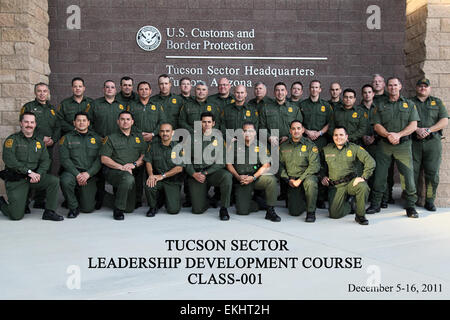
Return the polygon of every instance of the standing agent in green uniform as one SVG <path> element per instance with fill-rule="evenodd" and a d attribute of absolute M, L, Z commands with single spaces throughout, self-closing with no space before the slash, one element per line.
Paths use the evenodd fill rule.
<path fill-rule="evenodd" d="M 320 94 L 322 91 L 320 80 L 311 80 L 309 87 L 310 96 L 301 102 L 300 107 L 303 114 L 304 120 L 302 123 L 305 128 L 305 134 L 317 147 L 320 153 L 322 153 L 322 149 L 327 143 L 327 138 L 326 134 L 329 128 L 329 125 L 333 115 L 333 110 L 328 102 L 320 98 Z M 325 202 L 327 195 L 326 189 L 319 184 L 319 191 L 318 195 L 317 208 L 324 209 L 325 207 Z"/>
<path fill-rule="evenodd" d="M 414 177 L 412 153 L 410 136 L 417 128 L 417 123 L 420 119 L 416 107 L 413 102 L 401 96 L 400 93 L 402 86 L 398 78 L 392 77 L 387 80 L 389 98 L 381 102 L 374 111 L 374 129 L 381 138 L 378 144 L 378 150 L 376 156 L 376 167 L 372 202 L 366 213 L 372 214 L 380 211 L 380 204 L 387 182 L 388 170 L 391 159 L 393 157 L 401 174 L 403 174 L 405 183 L 406 203 L 406 208 L 407 216 L 413 218 L 418 218 L 418 214 L 415 208 L 415 203 L 417 199 Z"/>
<path fill-rule="evenodd" d="M 66 200 L 69 211 L 68 218 L 76 218 L 80 211 L 88 213 L 94 211 L 95 205 L 95 196 L 97 189 L 97 181 L 96 174 L 101 170 L 101 164 L 99 156 L 99 152 L 101 143 L 101 137 L 96 133 L 89 129 L 90 122 L 87 113 L 83 112 L 77 112 L 74 117 L 74 124 L 75 130 L 69 132 L 60 139 L 60 154 L 61 164 L 64 169 L 61 175 L 60 180 L 61 189 Z"/>
<path fill-rule="evenodd" d="M 334 110 L 334 115 L 330 124 L 329 132 L 333 132 L 335 127 L 345 127 L 347 132 L 349 141 L 356 144 L 361 145 L 363 136 L 366 134 L 367 128 L 367 123 L 366 118 L 368 118 L 367 112 L 365 118 L 364 110 L 358 106 L 355 106 L 356 98 L 356 92 L 352 89 L 348 88 L 343 91 L 343 100 L 342 104 L 337 104 Z"/>
<path fill-rule="evenodd" d="M 192 97 L 191 93 L 192 87 L 191 79 L 187 77 L 184 77 L 180 79 L 180 97 L 183 101 L 183 103 L 185 102 Z"/>
<path fill-rule="evenodd" d="M 120 83 L 120 92 L 117 94 L 116 99 L 118 102 L 126 107 L 133 101 L 138 101 L 138 95 L 137 93 L 133 91 L 133 82 L 134 82 L 133 78 L 132 78 L 128 76 L 125 76 L 121 78 Z"/>
<path fill-rule="evenodd" d="M 7 203 L 3 197 L 0 197 L 0 210 L 12 220 L 20 220 L 24 216 L 27 197 L 30 189 L 41 190 L 45 193 L 45 210 L 41 218 L 45 220 L 62 221 L 63 217 L 55 213 L 57 206 L 57 198 L 59 179 L 53 175 L 47 174 L 51 162 L 44 141 L 35 135 L 36 121 L 36 117 L 34 113 L 25 110 L 20 116 L 20 123 L 21 131 L 11 135 L 6 139 L 3 147 L 3 160 L 5 164 L 5 170 L 1 172 L 1 178 L 5 181 L 6 191 L 9 203 Z"/>
<path fill-rule="evenodd" d="M 256 107 L 246 104 L 247 91 L 246 87 L 242 85 L 237 85 L 234 89 L 235 102 L 226 106 L 223 113 L 223 117 L 222 121 L 223 125 L 223 130 L 224 138 L 226 133 L 226 129 L 234 129 L 232 130 L 242 129 L 243 124 L 247 122 L 253 123 L 257 132 L 258 126 L 258 113 Z"/>
<path fill-rule="evenodd" d="M 87 106 L 86 111 L 88 114 L 93 130 L 103 138 L 113 133 L 119 132 L 119 129 L 117 125 L 117 119 L 120 113 L 127 109 L 126 104 L 117 101 L 116 86 L 113 80 L 105 80 L 103 90 L 104 96 L 94 100 L 91 106 Z M 102 205 L 105 192 L 105 179 L 102 171 L 98 176 L 97 187 L 96 202 L 95 209 L 100 209 Z"/>
<path fill-rule="evenodd" d="M 439 182 L 439 171 L 442 155 L 442 144 L 441 142 L 442 130 L 448 126 L 448 114 L 446 108 L 440 99 L 430 95 L 431 91 L 430 81 L 424 77 L 416 83 L 416 95 L 410 99 L 415 103 L 421 120 L 415 132 L 412 136 L 413 140 L 412 145 L 414 172 L 416 187 L 417 189 L 419 185 L 419 178 L 421 167 L 423 167 L 424 171 L 426 191 L 424 208 L 430 211 L 437 211 L 434 202 L 436 196 L 436 192 Z"/>
<path fill-rule="evenodd" d="M 238 142 L 234 142 L 229 148 L 233 148 L 234 155 L 232 163 L 227 163 L 226 167 L 233 176 L 234 188 L 236 203 L 236 213 L 242 215 L 247 215 L 251 212 L 255 212 L 259 210 L 259 204 L 252 200 L 253 190 L 264 190 L 267 204 L 266 214 L 265 218 L 274 222 L 278 222 L 282 220 L 275 212 L 274 207 L 276 203 L 277 193 L 277 182 L 275 177 L 271 174 L 264 175 L 270 167 L 269 159 L 264 159 L 259 153 L 266 151 L 260 149 L 255 138 L 257 133 L 253 122 L 245 122 L 243 126 L 244 145 L 242 147 Z"/>
<path fill-rule="evenodd" d="M 365 207 L 369 194 L 370 190 L 366 181 L 373 173 L 375 166 L 375 161 L 364 148 L 348 141 L 349 136 L 344 127 L 336 126 L 333 132 L 333 143 L 328 144 L 323 150 L 326 166 L 321 183 L 325 186 L 330 186 L 329 193 L 329 213 L 331 218 L 341 218 L 350 212 L 350 204 L 346 200 L 348 195 L 356 197 L 356 212 L 355 221 L 363 225 L 367 225 L 368 221 L 365 217 Z M 357 162 L 360 162 L 365 166 L 361 175 L 357 172 Z"/>
<path fill-rule="evenodd" d="M 84 95 L 86 89 L 83 78 L 78 77 L 72 78 L 72 91 L 73 95 L 65 99 L 58 105 L 56 113 L 61 129 L 61 135 L 64 135 L 74 130 L 74 117 L 78 112 L 85 111 L 90 108 L 93 101 L 94 100 Z"/>
<path fill-rule="evenodd" d="M 60 137 L 60 127 L 56 115 L 55 109 L 48 101 L 50 93 L 48 85 L 42 82 L 35 84 L 34 91 L 36 99 L 27 103 L 22 108 L 20 114 L 22 114 L 27 111 L 36 114 L 36 126 L 35 135 L 39 138 L 43 140 L 49 154 L 50 162 L 48 169 L 49 174 L 51 171 L 51 165 L 53 157 L 53 149 L 54 143 L 58 141 Z M 33 207 L 44 209 L 45 207 L 45 192 L 41 190 L 36 190 L 34 198 L 35 200 Z"/>
<path fill-rule="evenodd" d="M 315 215 L 318 190 L 318 179 L 316 175 L 320 169 L 320 161 L 318 149 L 312 141 L 303 136 L 305 129 L 299 120 L 293 120 L 290 125 L 291 138 L 280 147 L 280 162 L 281 178 L 288 181 L 288 209 L 290 215 L 297 216 L 303 213 L 306 209 L 307 213 L 306 222 L 315 222 L 316 218 Z"/>
<path fill-rule="evenodd" d="M 289 102 L 294 103 L 299 109 L 300 105 L 301 99 L 303 92 L 303 85 L 300 81 L 296 81 L 291 84 L 290 92 L 290 96 L 288 99 Z"/>
<path fill-rule="evenodd" d="M 149 209 L 147 213 L 147 217 L 152 217 L 157 213 L 158 207 L 157 205 L 159 197 L 164 196 L 166 209 L 169 214 L 176 214 L 181 210 L 180 197 L 181 187 L 183 183 L 183 177 L 181 173 L 184 167 L 173 162 L 181 155 L 172 151 L 176 143 L 172 141 L 173 132 L 173 126 L 169 123 L 161 124 L 159 133 L 160 139 L 151 144 L 149 144 L 144 159 L 148 176 L 145 189 L 147 200 L 148 198 Z"/>
<path fill-rule="evenodd" d="M 124 212 L 132 212 L 135 207 L 136 196 L 135 194 L 136 190 L 135 179 L 141 181 L 142 170 L 135 170 L 144 164 L 143 158 L 147 146 L 141 134 L 131 128 L 134 124 L 133 115 L 128 111 L 123 111 L 119 116 L 117 122 L 120 132 L 111 134 L 104 139 L 100 152 L 101 162 L 110 169 L 106 172 L 106 181 L 116 188 L 113 216 L 115 220 L 124 220 Z"/>
<path fill-rule="evenodd" d="M 341 100 L 340 96 L 342 92 L 342 89 L 340 84 L 336 82 L 332 82 L 330 86 L 330 95 L 331 99 L 328 101 L 331 106 L 332 106 L 333 110 L 334 110 L 338 107 L 343 105 L 343 100 Z"/>
<path fill-rule="evenodd" d="M 265 105 L 266 105 L 273 102 L 273 101 L 274 100 L 267 96 L 267 89 L 266 85 L 262 82 L 256 82 L 254 86 L 254 93 L 255 97 L 253 99 L 249 100 L 248 104 L 253 106 L 256 107 L 258 114 L 261 114 L 261 111 Z"/>
<path fill-rule="evenodd" d="M 158 77 L 159 94 L 155 95 L 150 98 L 150 103 L 163 110 L 167 122 L 171 123 L 174 129 L 178 128 L 178 121 L 180 109 L 184 100 L 179 96 L 175 94 L 171 93 L 172 84 L 168 75 L 167 74 L 163 74 Z"/>
<path fill-rule="evenodd" d="M 220 220 L 224 221 L 229 220 L 228 208 L 230 207 L 231 194 L 232 188 L 232 174 L 225 169 L 224 159 L 224 146 L 215 139 L 212 142 L 203 138 L 212 136 L 212 130 L 214 126 L 214 115 L 210 112 L 201 113 L 202 130 L 202 134 L 199 141 L 193 138 L 192 141 L 191 156 L 192 160 L 190 164 L 186 164 L 186 172 L 188 176 L 189 189 L 191 194 L 192 212 L 198 214 L 205 212 L 209 207 L 207 195 L 210 186 L 220 187 L 220 191 L 221 197 L 220 201 L 221 207 L 219 213 Z"/>

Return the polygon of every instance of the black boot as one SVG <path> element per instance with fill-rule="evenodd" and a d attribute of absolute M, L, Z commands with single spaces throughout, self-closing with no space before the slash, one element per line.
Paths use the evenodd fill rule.
<path fill-rule="evenodd" d="M 69 210 L 67 218 L 76 218 L 78 216 L 79 212 L 79 208 L 74 208 L 76 209 L 71 209 Z"/>
<path fill-rule="evenodd" d="M 115 208 L 113 212 L 113 218 L 116 220 L 124 220 L 124 215 L 123 211 Z"/>
<path fill-rule="evenodd" d="M 311 223 L 315 222 L 316 218 L 315 216 L 315 212 L 307 212 L 307 216 L 306 217 L 305 222 Z"/>
<path fill-rule="evenodd" d="M 158 209 L 156 208 L 149 208 L 149 209 L 146 214 L 147 217 L 154 217 L 157 212 Z"/>
<path fill-rule="evenodd" d="M 414 207 L 409 207 L 411 208 L 406 208 L 407 216 L 411 218 L 419 218 L 419 216 L 417 212 Z"/>
<path fill-rule="evenodd" d="M 223 207 L 221 207 L 219 213 L 220 220 L 225 221 L 229 220 L 230 219 L 227 208 Z"/>
<path fill-rule="evenodd" d="M 436 207 L 433 202 L 427 201 L 426 200 L 424 207 L 426 210 L 431 211 L 435 211 L 437 210 Z"/>
<path fill-rule="evenodd" d="M 64 220 L 63 216 L 62 216 L 58 214 L 54 212 L 56 211 L 46 209 L 45 210 L 43 213 L 42 218 L 43 220 L 60 221 Z"/>
<path fill-rule="evenodd" d="M 369 223 L 369 221 L 364 217 L 366 216 L 360 216 L 356 215 L 355 217 L 355 221 L 361 225 L 368 225 Z"/>
<path fill-rule="evenodd" d="M 378 205 L 376 205 L 372 203 L 366 210 L 366 214 L 373 214 L 379 212 L 380 212 L 380 206 Z"/>
<path fill-rule="evenodd" d="M 269 220 L 273 222 L 280 222 L 281 220 L 281 219 L 276 213 L 273 206 L 269 206 L 267 209 L 265 219 Z"/>

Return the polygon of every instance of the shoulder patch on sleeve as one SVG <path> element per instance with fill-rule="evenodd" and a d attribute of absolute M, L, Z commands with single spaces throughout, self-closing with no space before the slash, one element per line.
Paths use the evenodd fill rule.
<path fill-rule="evenodd" d="M 91 107 L 92 106 L 88 103 L 86 108 L 85 111 L 85 112 L 89 112 L 89 111 Z"/>
<path fill-rule="evenodd" d="M 5 147 L 7 148 L 11 148 L 13 145 L 13 140 L 11 137 L 9 140 L 8 138 L 5 142 Z"/>
<path fill-rule="evenodd" d="M 107 142 L 108 138 L 108 136 L 106 136 L 106 137 L 102 139 L 102 144 L 105 144 Z"/>
<path fill-rule="evenodd" d="M 318 149 L 315 145 L 312 149 L 312 150 L 314 153 L 318 153 Z"/>
<path fill-rule="evenodd" d="M 151 145 L 149 143 L 147 150 L 147 152 L 149 152 L 151 148 Z"/>
<path fill-rule="evenodd" d="M 65 140 L 65 136 L 64 136 L 60 138 L 59 144 L 62 145 L 63 145 L 63 144 Z"/>
<path fill-rule="evenodd" d="M 51 114 L 54 116 L 56 115 L 54 109 L 50 109 Z"/>

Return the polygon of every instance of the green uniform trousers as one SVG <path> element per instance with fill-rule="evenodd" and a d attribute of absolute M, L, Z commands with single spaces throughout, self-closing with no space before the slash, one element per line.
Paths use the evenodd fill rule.
<path fill-rule="evenodd" d="M 414 179 L 413 162 L 412 156 L 411 139 L 398 145 L 392 145 L 382 140 L 378 144 L 378 150 L 376 156 L 376 167 L 374 175 L 375 175 L 373 195 L 373 204 L 379 207 L 384 193 L 387 187 L 387 182 L 389 167 L 391 163 L 391 157 L 393 157 L 397 165 L 398 170 L 404 177 L 404 181 L 406 197 L 406 208 L 414 208 L 417 199 L 416 190 Z"/>
<path fill-rule="evenodd" d="M 419 177 L 421 168 L 423 168 L 424 172 L 426 191 L 426 197 L 425 201 L 433 203 L 436 197 L 436 192 L 439 182 L 439 170 L 442 158 L 442 144 L 440 135 L 434 135 L 431 139 L 423 141 L 413 141 L 412 146 L 413 157 L 414 175 L 416 186 L 419 184 Z"/>
<path fill-rule="evenodd" d="M 323 159 L 323 148 L 328 144 L 327 135 L 323 135 L 319 137 L 314 141 L 313 141 L 317 147 L 321 156 L 321 159 Z M 321 201 L 326 201 L 327 199 L 327 188 L 320 183 L 318 185 L 318 194 L 316 198 Z M 325 163 L 321 163 L 321 167 L 323 167 Z M 310 211 L 313 212 L 315 211 Z"/>
<path fill-rule="evenodd" d="M 247 185 L 242 185 L 238 183 L 234 183 L 235 201 L 236 213 L 240 215 L 247 215 L 251 212 L 255 212 L 259 210 L 259 206 L 252 198 L 254 190 L 264 190 L 266 197 L 266 202 L 268 206 L 275 206 L 277 199 L 277 181 L 274 175 L 262 175 L 254 182 Z"/>
<path fill-rule="evenodd" d="M 232 175 L 226 169 L 221 169 L 211 174 L 207 174 L 205 183 L 200 183 L 191 177 L 188 178 L 188 182 L 191 195 L 192 209 L 192 213 L 199 214 L 205 212 L 209 207 L 209 202 L 207 196 L 208 191 L 211 186 L 220 187 L 220 200 L 221 206 L 226 208 L 230 207 L 230 203 L 232 187 Z"/>
<path fill-rule="evenodd" d="M 347 200 L 347 195 L 355 196 L 356 200 L 356 214 L 359 216 L 365 216 L 365 207 L 370 193 L 370 189 L 367 182 L 361 182 L 354 186 L 353 185 L 355 178 L 349 182 L 330 187 L 328 196 L 329 198 L 329 213 L 330 217 L 336 219 L 341 218 L 348 214 L 351 209 L 350 204 Z"/>
<path fill-rule="evenodd" d="M 34 192 L 34 199 L 35 203 L 44 203 L 44 202 L 46 198 L 46 194 L 45 190 L 40 190 L 36 189 Z M 53 160 L 54 149 L 55 145 L 46 148 L 49 154 L 50 160 L 50 166 L 47 172 L 45 173 L 50 174 L 51 174 L 52 170 Z M 54 142 L 57 143 L 57 141 Z"/>
<path fill-rule="evenodd" d="M 79 186 L 75 176 L 69 172 L 65 171 L 60 175 L 60 184 L 63 195 L 67 202 L 68 209 L 74 209 L 79 208 L 80 212 L 88 213 L 93 212 L 95 208 L 95 199 L 97 188 L 97 179 L 95 176 L 90 178 L 85 186 Z"/>
<path fill-rule="evenodd" d="M 305 210 L 312 213 L 316 211 L 316 203 L 318 195 L 318 179 L 316 175 L 312 176 L 309 176 L 304 179 L 298 188 L 294 188 L 288 185 L 288 211 L 290 215 L 294 216 L 298 216 L 304 212 Z"/>
<path fill-rule="evenodd" d="M 31 183 L 25 179 L 18 181 L 10 181 L 6 182 L 6 191 L 8 198 L 8 205 L 2 206 L 1 211 L 12 220 L 19 220 L 23 218 L 29 190 L 33 190 L 45 192 L 45 197 L 46 209 L 55 211 L 57 207 L 58 196 L 57 198 L 59 183 L 59 178 L 49 174 L 42 174 L 39 183 Z"/>
<path fill-rule="evenodd" d="M 114 169 L 109 169 L 106 175 L 106 182 L 112 185 L 115 189 L 115 194 L 114 207 L 125 212 L 131 212 L 135 209 L 136 195 L 136 191 L 135 176 L 126 171 L 122 171 Z"/>
<path fill-rule="evenodd" d="M 152 208 L 157 208 L 158 198 L 162 196 L 161 192 L 164 194 L 165 200 L 164 202 L 166 207 L 167 213 L 172 214 L 176 214 L 180 212 L 181 206 L 180 202 L 181 200 L 180 194 L 181 192 L 181 184 L 162 180 L 158 181 L 155 187 L 151 188 L 146 185 L 145 188 L 145 192 L 149 207 Z"/>

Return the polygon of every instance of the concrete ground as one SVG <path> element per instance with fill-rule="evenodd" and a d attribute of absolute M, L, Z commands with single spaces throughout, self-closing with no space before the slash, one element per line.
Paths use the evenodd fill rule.
<path fill-rule="evenodd" d="M 228 299 L 450 299 L 450 209 L 439 208 L 434 214 L 419 207 L 420 219 L 407 218 L 397 199 L 397 203 L 375 215 L 368 215 L 370 226 L 361 226 L 354 222 L 354 216 L 347 216 L 339 220 L 328 219 L 326 210 L 317 210 L 317 221 L 312 224 L 304 223 L 305 214 L 299 217 L 289 216 L 286 208 L 276 208 L 283 221 L 276 223 L 265 220 L 263 211 L 245 216 L 237 216 L 232 208 L 230 221 L 225 222 L 218 220 L 218 209 L 210 209 L 202 215 L 193 215 L 185 208 L 177 215 L 168 215 L 162 208 L 154 218 L 145 217 L 146 206 L 126 215 L 124 221 L 114 221 L 109 208 L 59 222 L 41 221 L 42 210 L 34 209 L 22 221 L 14 222 L 0 215 L 0 299 L 185 299 L 189 300 Z M 225 250 L 211 251 L 169 251 L 166 240 L 218 240 L 225 244 Z M 272 268 L 220 268 L 208 266 L 208 261 L 228 261 L 213 259 L 219 257 L 229 258 L 231 264 L 277 257 L 292 263 L 281 269 L 277 259 L 272 259 Z M 166 268 L 94 268 L 110 265 L 111 257 L 116 264 L 131 261 L 130 257 L 143 257 L 147 263 L 150 257 L 166 257 Z M 232 240 L 270 240 L 274 250 L 233 251 Z M 347 268 L 326 268 L 322 265 L 333 259 L 348 259 Z M 234 284 L 220 284 L 222 273 L 227 280 L 234 279 Z M 169 268 L 168 261 L 174 262 L 177 257 L 180 262 L 177 268 Z M 384 292 L 360 292 L 375 288 Z M 67 209 L 59 209 L 59 213 L 67 214 Z M 316 267 L 310 268 L 312 258 Z M 201 261 L 205 263 L 202 268 L 198 268 Z M 196 266 L 190 268 L 195 260 Z"/>

